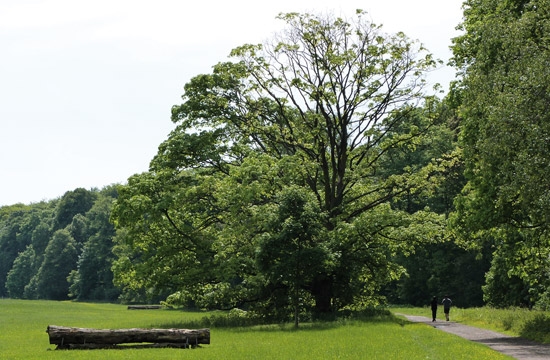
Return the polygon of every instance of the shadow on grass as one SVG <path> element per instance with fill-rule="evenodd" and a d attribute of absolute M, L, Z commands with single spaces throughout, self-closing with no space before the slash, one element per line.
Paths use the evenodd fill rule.
<path fill-rule="evenodd" d="M 230 328 L 234 330 L 245 331 L 287 331 L 328 330 L 351 324 L 364 323 L 394 323 L 404 326 L 410 322 L 405 319 L 399 318 L 386 309 L 370 309 L 361 311 L 341 311 L 335 314 L 301 322 L 298 328 L 294 327 L 293 322 L 281 322 L 271 321 L 261 317 L 252 315 L 244 311 L 232 311 L 221 314 L 212 314 L 196 320 L 180 321 L 160 324 L 160 328 Z"/>

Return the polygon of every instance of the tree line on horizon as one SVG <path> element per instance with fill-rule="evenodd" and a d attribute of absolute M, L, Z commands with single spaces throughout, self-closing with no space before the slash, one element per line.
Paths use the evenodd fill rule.
<path fill-rule="evenodd" d="M 60 198 L 27 205 L 19 204 L 0 207 L 0 295 L 14 298 L 63 300 L 70 299 L 100 301 L 117 301 L 120 293 L 114 284 L 111 268 L 115 256 L 112 252 L 115 229 L 109 218 L 113 202 L 117 195 L 116 185 L 111 185 L 100 190 L 79 188 L 67 192 Z"/>
<path fill-rule="evenodd" d="M 385 34 L 359 11 L 352 20 L 323 15 L 289 13 L 278 16 L 288 27 L 263 45 L 244 45 L 231 51 L 231 61 L 216 64 L 211 74 L 198 75 L 185 84 L 182 104 L 171 108 L 175 127 L 151 161 L 149 171 L 131 176 L 125 185 L 113 185 L 100 190 L 76 189 L 53 201 L 0 208 L 0 294 L 12 297 L 142 302 L 160 300 L 175 306 L 224 309 L 241 308 L 271 319 L 299 320 L 348 309 L 357 309 L 386 303 L 427 305 L 432 296 L 450 295 L 457 306 L 527 306 L 548 309 L 550 305 L 550 242 L 548 237 L 550 137 L 548 76 L 550 1 L 524 1 L 468 0 L 464 4 L 463 34 L 452 40 L 453 64 L 459 73 L 443 98 L 425 95 L 426 74 L 439 64 L 423 46 L 401 34 Z"/>

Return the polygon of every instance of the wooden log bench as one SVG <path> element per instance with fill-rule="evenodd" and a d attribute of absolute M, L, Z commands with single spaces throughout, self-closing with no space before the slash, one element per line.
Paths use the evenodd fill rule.
<path fill-rule="evenodd" d="M 202 344 L 210 344 L 210 329 L 206 328 L 202 329 L 145 329 L 141 328 L 121 329 L 96 329 L 58 326 L 50 324 L 47 328 L 50 344 L 57 345 L 56 349 L 86 349 L 109 348 L 148 347 L 164 347 L 185 348 L 196 347 Z"/>
<path fill-rule="evenodd" d="M 130 310 L 146 310 L 157 309 L 161 309 L 162 307 L 162 305 L 128 305 L 127 309 Z"/>

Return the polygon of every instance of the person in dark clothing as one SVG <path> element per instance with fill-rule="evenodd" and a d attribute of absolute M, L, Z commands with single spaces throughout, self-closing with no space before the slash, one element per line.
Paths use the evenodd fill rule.
<path fill-rule="evenodd" d="M 432 322 L 435 322 L 436 320 L 437 309 L 438 305 L 437 298 L 435 295 L 432 299 L 431 303 L 432 317 Z"/>
<path fill-rule="evenodd" d="M 450 298 L 446 295 L 445 296 L 442 302 L 442 303 L 444 307 L 444 311 L 446 319 L 446 321 L 449 321 L 449 315 L 450 309 L 452 302 Z"/>

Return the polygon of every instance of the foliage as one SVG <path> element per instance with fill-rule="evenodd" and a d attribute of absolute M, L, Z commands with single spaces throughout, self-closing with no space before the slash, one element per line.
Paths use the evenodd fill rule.
<path fill-rule="evenodd" d="M 508 244 L 502 244 L 493 257 L 490 270 L 486 275 L 486 282 L 483 288 L 484 298 L 487 305 L 499 308 L 517 307 L 521 306 L 528 307 L 532 306 L 529 290 L 529 284 L 511 271 L 514 267 L 514 257 L 515 249 L 511 248 L 514 245 Z M 508 247 L 507 251 L 504 247 Z"/>
<path fill-rule="evenodd" d="M 113 283 L 113 275 L 111 270 L 111 266 L 114 259 L 112 252 L 113 243 L 112 240 L 115 234 L 114 226 L 109 221 L 113 198 L 107 197 L 100 197 L 86 214 L 87 225 L 85 229 L 86 239 L 83 243 L 83 247 L 78 260 L 76 269 L 71 274 L 70 296 L 80 300 L 91 300 L 112 301 L 118 299 L 119 291 L 115 287 Z"/>
<path fill-rule="evenodd" d="M 40 298 L 58 300 L 62 300 L 67 299 L 69 285 L 67 279 L 71 270 L 76 267 L 76 263 L 78 254 L 75 241 L 67 230 L 57 230 L 46 248 L 43 261 L 37 274 L 37 296 Z"/>
<path fill-rule="evenodd" d="M 0 208 L 0 293 L 4 296 L 29 299 L 42 298 L 65 299 L 70 295 L 81 300 L 87 299 L 115 301 L 119 293 L 112 281 L 112 273 L 110 269 L 113 258 L 112 249 L 113 225 L 108 221 L 113 198 L 116 194 L 116 187 L 112 186 L 99 190 L 78 189 L 68 192 L 60 199 L 28 205 L 19 204 Z M 68 293 L 67 275 L 71 274 L 71 282 L 72 294 Z M 62 229 L 53 230 L 62 223 L 68 224 Z M 90 210 L 90 199 L 94 202 Z"/>
<path fill-rule="evenodd" d="M 172 107 L 175 129 L 161 145 L 147 172 L 130 177 L 126 185 L 91 190 L 75 189 L 50 202 L 0 207 L 0 295 L 21 298 L 52 297 L 55 286 L 62 285 L 55 297 L 88 300 L 139 302 L 166 300 L 170 304 L 219 309 L 244 308 L 264 319 L 312 318 L 310 315 L 375 305 L 385 301 L 422 305 L 433 295 L 448 293 L 462 306 L 478 306 L 482 300 L 494 307 L 521 306 L 550 309 L 549 175 L 548 74 L 550 15 L 550 0 L 466 0 L 462 35 L 453 40 L 454 62 L 460 76 L 443 100 L 424 96 L 423 74 L 437 64 L 421 45 L 401 34 L 385 34 L 359 10 L 355 19 L 292 13 L 278 16 L 288 27 L 264 45 L 244 45 L 231 51 L 231 61 L 215 65 L 211 74 L 198 75 L 185 85 L 182 104 Z M 111 215 L 112 201 L 122 194 Z"/>
<path fill-rule="evenodd" d="M 529 321 L 523 324 L 520 333 L 522 337 L 530 339 L 542 343 L 550 344 L 550 316 L 542 314 L 538 314 Z"/>
<path fill-rule="evenodd" d="M 407 168 L 421 168 L 427 166 L 434 159 L 444 165 L 444 171 L 438 175 L 437 183 L 422 192 L 410 193 L 392 203 L 392 207 L 411 213 L 427 208 L 446 217 L 454 211 L 454 198 L 459 194 L 465 183 L 463 172 L 464 164 L 461 151 L 457 146 L 458 123 L 459 119 L 458 108 L 460 104 L 460 91 L 451 87 L 449 94 L 442 100 L 432 99 L 412 114 L 409 126 L 413 125 L 426 127 L 427 119 L 433 119 L 428 128 L 428 135 L 412 146 L 391 150 L 385 155 L 379 171 L 385 172 L 388 176 L 401 172 Z M 390 303 L 409 304 L 421 306 L 429 302 L 432 296 L 442 297 L 446 294 L 451 295 L 456 302 L 464 307 L 483 305 L 483 296 L 481 288 L 485 280 L 484 275 L 488 270 L 491 257 L 488 247 L 477 249 L 465 249 L 461 243 L 456 243 L 452 232 L 446 230 L 436 236 L 446 240 L 443 242 L 428 243 L 416 247 L 412 254 L 398 254 L 394 261 L 404 267 L 407 274 L 383 289 Z"/>
<path fill-rule="evenodd" d="M 18 257 L 16 258 L 10 271 L 8 272 L 6 282 L 6 288 L 10 297 L 15 298 L 24 298 L 25 287 L 30 281 L 33 275 L 34 266 L 34 262 L 36 255 L 33 246 L 29 245 L 23 252 L 19 253 Z"/>
<path fill-rule="evenodd" d="M 398 260 L 407 270 L 406 276 L 399 280 L 394 286 L 387 290 L 389 302 L 393 304 L 407 304 L 415 306 L 424 306 L 428 305 L 432 296 L 442 299 L 444 295 L 449 295 L 455 304 L 461 307 L 469 307 L 480 306 L 484 305 L 482 287 L 485 283 L 485 274 L 489 267 L 490 252 L 486 248 L 481 254 L 477 251 L 467 250 L 458 246 L 452 242 L 446 242 L 437 244 L 431 244 L 417 249 L 413 255 Z"/>
<path fill-rule="evenodd" d="M 461 197 L 457 199 L 457 213 L 452 222 L 464 240 L 493 242 L 499 257 L 506 258 L 510 267 L 507 276 L 516 277 L 528 284 L 531 301 L 536 302 L 550 286 L 550 243 L 548 215 L 550 211 L 549 180 L 550 149 L 548 140 L 550 133 L 548 86 L 550 82 L 547 66 L 550 53 L 548 31 L 550 27 L 550 4 L 547 0 L 517 1 L 476 0 L 466 2 L 463 28 L 466 32 L 454 41 L 454 63 L 462 70 L 463 105 L 461 110 L 463 115 L 461 138 L 468 182 Z M 493 279 L 502 278 L 502 274 L 493 274 Z"/>
<path fill-rule="evenodd" d="M 94 202 L 96 194 L 85 189 L 81 188 L 78 188 L 73 191 L 66 192 L 59 202 L 55 214 L 53 230 L 62 229 L 73 222 L 76 215 L 86 213 L 92 206 Z"/>
<path fill-rule="evenodd" d="M 416 245 L 437 240 L 442 218 L 425 209 L 409 213 L 390 208 L 388 201 L 426 190 L 444 166 L 430 162 L 414 168 L 406 166 L 390 175 L 384 174 L 382 159 L 388 153 L 420 144 L 427 135 L 434 119 L 419 113 L 414 123 L 415 106 L 423 101 L 423 73 L 436 65 L 432 57 L 403 34 L 385 35 L 377 26 L 366 21 L 362 12 L 358 10 L 357 19 L 349 22 L 340 18 L 291 13 L 278 16 L 289 25 L 273 42 L 263 45 L 243 45 L 230 53 L 237 61 L 216 64 L 212 74 L 195 76 L 185 87 L 184 102 L 172 110 L 177 127 L 160 147 L 148 173 L 133 176 L 120 192 L 112 218 L 125 235 L 118 238 L 119 259 L 114 266 L 116 281 L 129 289 L 176 290 L 199 306 L 225 308 L 254 303 L 259 308 L 285 306 L 285 289 L 293 288 L 292 303 L 313 301 L 316 312 L 330 312 L 348 306 L 361 306 L 379 301 L 378 292 L 381 285 L 400 276 L 403 270 L 390 259 L 399 251 L 410 252 Z M 322 237 L 306 232 L 288 237 L 274 229 L 292 224 L 297 214 L 270 224 L 269 217 L 278 196 L 294 186 L 315 202 L 321 215 Z M 296 276 L 292 248 L 303 245 L 299 258 L 315 268 L 310 277 Z"/>
<path fill-rule="evenodd" d="M 259 243 L 256 258 L 259 270 L 270 284 L 273 294 L 270 300 L 275 304 L 285 304 L 288 299 L 293 309 L 295 327 L 299 325 L 299 316 L 301 308 L 306 306 L 307 292 L 302 293 L 313 286 L 316 277 L 320 274 L 326 273 L 332 262 L 330 258 L 330 250 L 325 248 L 326 241 L 323 241 L 323 216 L 314 198 L 308 199 L 308 193 L 299 188 L 289 188 L 280 193 L 274 213 L 266 216 L 265 232 Z M 287 309 L 275 309 L 276 312 L 283 310 L 283 314 L 277 317 L 282 318 L 289 313 Z"/>
<path fill-rule="evenodd" d="M 33 206 L 19 204 L 0 208 L 0 296 L 6 296 L 6 281 L 8 274 L 19 254 L 25 251 L 30 244 L 37 243 L 35 249 L 44 249 L 43 239 L 39 230 L 36 230 L 43 219 L 51 214 L 51 209 L 48 208 L 49 204 L 40 203 Z"/>

